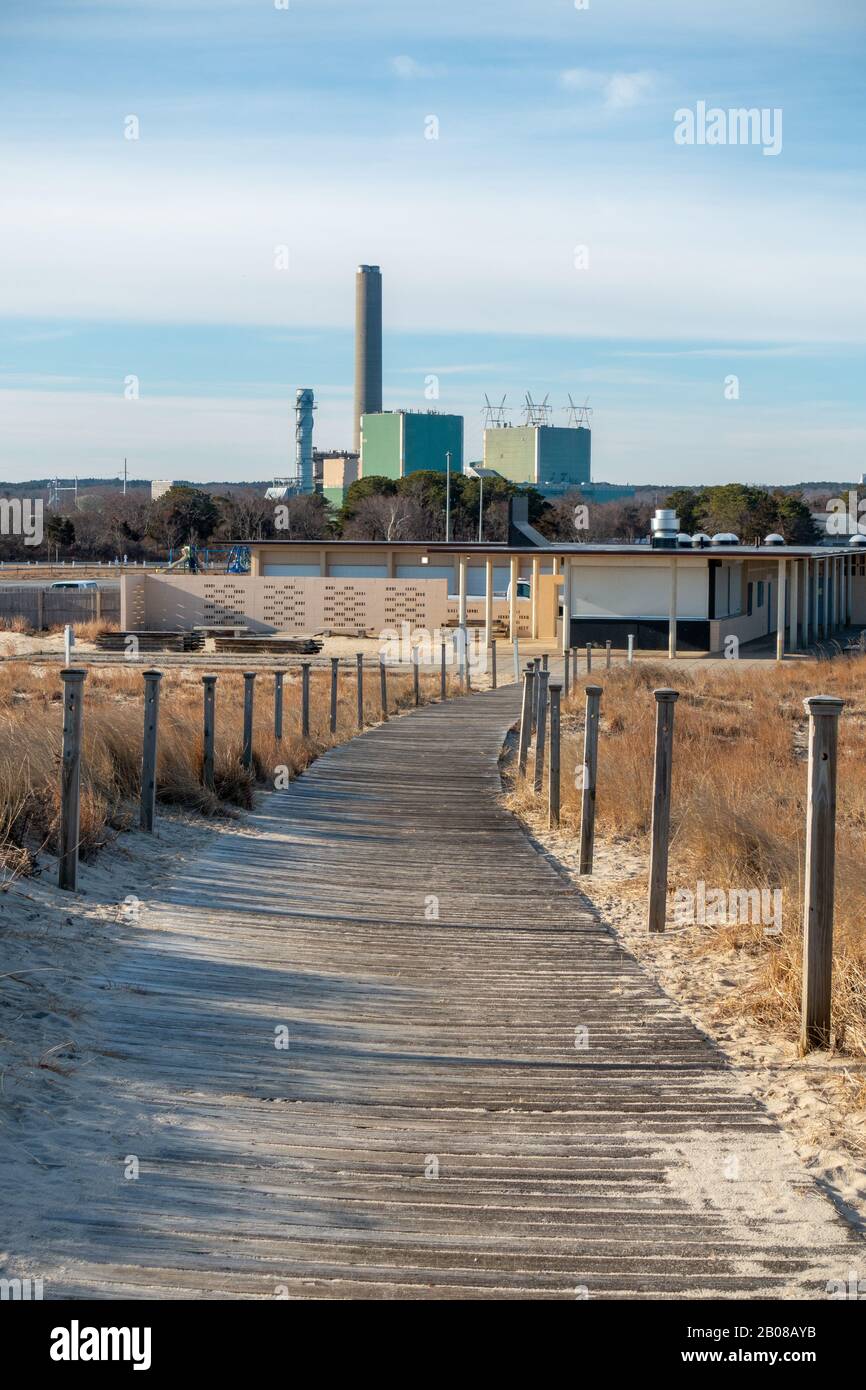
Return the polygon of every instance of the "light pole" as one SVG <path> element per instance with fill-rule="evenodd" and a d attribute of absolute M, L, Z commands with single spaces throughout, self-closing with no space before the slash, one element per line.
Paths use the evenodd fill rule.
<path fill-rule="evenodd" d="M 450 483 L 451 461 L 452 456 L 449 450 L 446 455 L 446 544 L 450 542 Z"/>

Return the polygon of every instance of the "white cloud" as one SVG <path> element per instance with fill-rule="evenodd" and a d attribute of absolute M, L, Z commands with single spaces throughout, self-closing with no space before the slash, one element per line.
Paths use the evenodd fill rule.
<path fill-rule="evenodd" d="M 223 167 L 209 169 L 195 152 L 171 163 L 162 148 L 115 152 L 90 161 L 46 149 L 6 160 L 2 185 L 7 189 L 0 252 L 6 273 L 5 312 L 23 318 L 257 324 L 279 331 L 351 326 L 354 266 L 361 261 L 383 264 L 386 326 L 421 332 L 495 332 L 725 343 L 863 341 L 866 334 L 866 289 L 858 259 L 864 216 L 863 202 L 819 170 L 809 180 L 740 166 L 729 183 L 718 184 L 717 165 L 696 157 L 687 181 L 606 157 L 584 165 L 569 180 L 525 173 L 517 193 L 512 178 L 461 168 L 454 150 L 433 148 L 420 136 L 394 149 L 387 180 L 374 179 L 350 142 L 327 163 L 298 149 L 290 181 L 282 167 L 256 167 L 239 149 L 223 151 Z M 289 271 L 274 270 L 274 245 L 289 245 Z M 589 270 L 575 270 L 574 247 L 589 246 Z M 335 187 L 350 215 L 330 216 Z M 134 361 L 114 364 L 120 378 L 137 370 Z"/>
<path fill-rule="evenodd" d="M 656 74 L 650 71 L 624 72 L 605 72 L 583 68 L 571 68 L 560 73 L 560 85 L 569 91 L 596 92 L 602 94 L 605 111 L 615 112 L 632 108 L 648 98 L 656 87 Z"/>
<path fill-rule="evenodd" d="M 421 64 L 409 55 L 400 55 L 391 59 L 391 67 L 393 72 L 403 80 L 412 80 L 440 75 L 443 70 L 440 66 Z"/>

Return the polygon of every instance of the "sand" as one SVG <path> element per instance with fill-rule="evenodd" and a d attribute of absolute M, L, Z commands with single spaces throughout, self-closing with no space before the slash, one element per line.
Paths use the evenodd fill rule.
<path fill-rule="evenodd" d="M 767 1032 L 743 1014 L 736 1003 L 761 970 L 759 956 L 721 944 L 712 927 L 696 925 L 650 937 L 645 917 L 646 863 L 625 841 L 596 842 L 592 878 L 578 875 L 578 846 L 573 834 L 549 831 L 541 815 L 526 818 L 532 837 L 574 881 L 589 904 L 691 1018 L 723 1050 L 745 1087 L 761 1100 L 790 1137 L 800 1161 L 841 1212 L 860 1232 L 866 1232 L 866 1113 L 852 1103 L 866 1082 L 866 1065 L 821 1050 L 799 1059 L 795 1043 Z"/>

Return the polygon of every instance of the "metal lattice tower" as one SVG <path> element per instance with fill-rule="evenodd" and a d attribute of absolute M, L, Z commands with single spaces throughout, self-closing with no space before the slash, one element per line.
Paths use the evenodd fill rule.
<path fill-rule="evenodd" d="M 511 411 L 506 406 L 507 395 L 503 395 L 502 401 L 498 406 L 491 403 L 486 392 L 485 394 L 485 405 L 483 409 L 484 421 L 484 428 L 504 428 L 508 424 L 506 417 Z"/>
<path fill-rule="evenodd" d="M 568 394 L 569 405 L 562 408 L 566 411 L 568 426 L 576 428 L 590 428 L 592 409 L 588 406 L 589 396 L 582 406 L 576 406 L 570 393 Z"/>
<path fill-rule="evenodd" d="M 529 392 L 526 392 L 524 409 L 525 423 L 529 426 L 548 426 L 551 421 L 552 408 L 549 404 L 549 394 L 545 396 L 543 402 L 539 403 L 534 402 Z"/>

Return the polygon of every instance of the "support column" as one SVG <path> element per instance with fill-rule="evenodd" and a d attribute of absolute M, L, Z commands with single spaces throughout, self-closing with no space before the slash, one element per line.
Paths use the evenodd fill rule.
<path fill-rule="evenodd" d="M 540 572 L 540 557 L 532 556 L 531 585 L 531 640 L 538 640 L 538 595 Z"/>
<path fill-rule="evenodd" d="M 515 555 L 511 555 L 510 560 L 509 604 L 509 638 L 513 643 L 518 637 L 518 625 L 517 588 L 519 573 L 519 558 Z"/>
<path fill-rule="evenodd" d="M 562 570 L 562 608 L 563 612 L 562 621 L 561 649 L 564 656 L 570 649 L 571 596 L 572 565 L 570 561 L 563 559 Z"/>
<path fill-rule="evenodd" d="M 677 654 L 677 564 L 676 557 L 672 556 L 670 562 L 670 596 L 669 619 L 669 659 L 674 659 Z"/>
<path fill-rule="evenodd" d="M 467 560 L 465 555 L 461 555 L 458 560 L 458 622 L 460 627 L 465 628 L 467 620 Z"/>
<path fill-rule="evenodd" d="M 790 618 L 790 626 L 789 649 L 795 652 L 799 647 L 799 602 L 800 562 L 792 559 L 791 564 Z"/>
<path fill-rule="evenodd" d="M 487 557 L 485 561 L 485 602 L 484 637 L 485 649 L 489 648 L 492 638 L 493 612 L 493 561 L 491 557 Z"/>
<path fill-rule="evenodd" d="M 852 554 L 846 557 L 846 625 L 850 626 L 852 618 L 852 594 L 855 558 Z"/>
<path fill-rule="evenodd" d="M 805 558 L 804 563 L 803 622 L 803 644 L 805 648 L 809 645 L 810 637 L 811 593 L 810 577 L 811 573 L 811 559 Z"/>
<path fill-rule="evenodd" d="M 785 558 L 780 558 L 778 562 L 777 607 L 776 660 L 779 661 L 783 660 L 785 649 L 786 611 L 786 598 L 787 566 Z"/>

